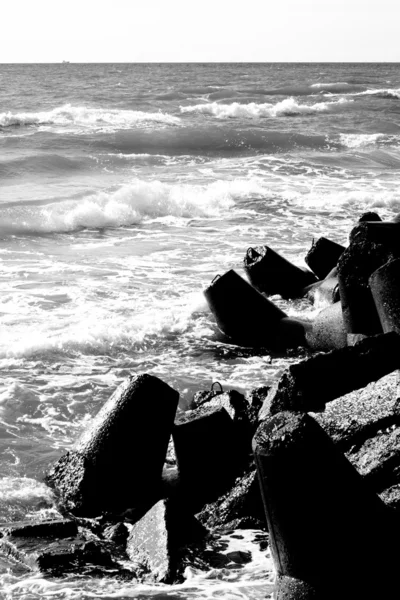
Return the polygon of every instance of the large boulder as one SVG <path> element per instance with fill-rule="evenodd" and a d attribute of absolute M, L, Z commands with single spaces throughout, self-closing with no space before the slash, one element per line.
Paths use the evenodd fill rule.
<path fill-rule="evenodd" d="M 46 478 L 46 482 L 55 489 L 62 509 L 69 511 L 76 515 L 95 516 L 105 512 L 119 513 L 129 508 L 140 507 L 144 509 L 153 503 L 156 492 L 159 488 L 162 470 L 172 429 L 179 396 L 178 392 L 156 377 L 146 374 L 131 377 L 123 383 L 103 406 L 72 449 L 61 457 L 51 469 Z"/>

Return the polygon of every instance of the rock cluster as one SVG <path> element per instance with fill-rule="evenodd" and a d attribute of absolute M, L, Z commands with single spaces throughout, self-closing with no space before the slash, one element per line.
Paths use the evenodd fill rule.
<path fill-rule="evenodd" d="M 240 344 L 286 349 L 304 346 L 312 350 L 326 350 L 291 365 L 273 386 L 254 389 L 245 396 L 234 390 L 213 389 L 196 393 L 185 412 L 178 408 L 179 393 L 158 378 L 147 374 L 132 376 L 122 384 L 99 412 L 72 449 L 52 465 L 45 479 L 55 492 L 63 520 L 40 523 L 0 524 L 0 551 L 19 566 L 57 575 L 84 567 L 87 573 L 166 583 L 181 581 L 186 564 L 210 566 L 206 544 L 215 534 L 241 528 L 267 529 L 276 572 L 276 598 L 280 600 L 326 600 L 398 596 L 396 569 L 400 554 L 396 547 L 400 518 L 400 403 L 398 380 L 400 365 L 400 223 L 380 221 L 378 216 L 367 214 L 352 232 L 347 249 L 322 237 L 314 243 L 305 260 L 312 271 L 297 268 L 265 246 L 248 250 L 244 262 L 251 285 L 232 270 L 214 280 L 204 293 L 221 331 Z M 291 319 L 265 296 L 278 293 L 286 299 L 301 295 L 328 305 L 311 324 Z M 227 556 L 219 555 L 217 562 L 226 565 Z"/>

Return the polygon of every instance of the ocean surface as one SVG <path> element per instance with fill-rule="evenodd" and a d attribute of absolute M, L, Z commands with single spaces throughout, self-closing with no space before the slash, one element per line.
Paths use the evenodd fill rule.
<path fill-rule="evenodd" d="M 0 65 L 0 522 L 57 516 L 52 494 L 42 481 L 45 471 L 76 439 L 90 419 L 130 373 L 154 373 L 181 393 L 181 408 L 188 406 L 195 390 L 209 389 L 213 381 L 243 392 L 272 382 L 295 357 L 244 349 L 228 343 L 219 332 L 201 293 L 214 277 L 232 268 L 244 276 L 241 264 L 248 246 L 266 244 L 301 266 L 314 238 L 325 236 L 344 245 L 355 221 L 364 211 L 373 210 L 388 219 L 400 212 L 400 64 L 79 64 Z M 254 541 L 257 531 L 248 531 L 226 542 L 253 554 L 249 564 L 202 572 L 190 569 L 182 586 L 149 586 L 86 578 L 46 579 L 37 573 L 15 572 L 0 558 L 0 599 L 41 599 L 118 598 L 263 599 L 271 595 L 273 575 L 271 559 Z M 291 315 L 311 319 L 316 310 L 305 301 L 274 300 Z"/>

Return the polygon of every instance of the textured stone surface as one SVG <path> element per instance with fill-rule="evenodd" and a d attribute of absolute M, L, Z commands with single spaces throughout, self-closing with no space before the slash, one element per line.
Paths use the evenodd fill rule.
<path fill-rule="evenodd" d="M 397 523 L 392 514 L 371 490 L 362 477 L 312 418 L 304 413 L 281 412 L 261 424 L 254 438 L 254 451 L 265 504 L 272 554 L 276 569 L 279 574 L 303 580 L 320 592 L 323 600 L 364 598 L 371 600 L 381 593 L 391 598 L 397 588 L 396 565 L 399 559 L 398 549 L 393 552 L 398 533 Z M 371 553 L 371 548 L 379 548 L 379 553 Z M 341 578 L 336 577 L 340 570 Z"/>
<path fill-rule="evenodd" d="M 114 544 L 100 539 L 87 530 L 78 529 L 75 522 L 66 520 L 34 524 L 26 523 L 8 524 L 0 528 L 0 552 L 14 564 L 20 564 L 29 570 L 38 571 L 58 576 L 68 573 L 80 573 L 84 568 L 86 573 L 98 576 L 102 576 L 106 574 L 115 574 L 120 571 L 113 557 Z"/>
<path fill-rule="evenodd" d="M 163 583 L 173 583 L 178 576 L 178 572 L 180 553 L 180 548 L 191 541 L 200 539 L 205 535 L 205 531 L 199 523 L 190 515 L 185 512 L 182 507 L 169 500 L 160 500 L 132 527 L 128 538 L 126 551 L 130 559 L 148 574 L 153 581 Z"/>
<path fill-rule="evenodd" d="M 179 396 L 176 391 L 156 377 L 145 374 L 130 378 L 118 388 L 112 396 L 103 406 L 84 432 L 73 449 L 62 456 L 49 472 L 46 482 L 58 492 L 61 506 L 77 515 L 94 516 L 106 511 L 117 512 L 148 502 L 155 488 L 159 483 L 170 437 Z"/>
<path fill-rule="evenodd" d="M 374 334 L 382 331 L 381 325 L 369 285 L 369 278 L 373 272 L 390 260 L 400 256 L 400 227 L 392 223 L 380 222 L 362 222 L 353 229 L 350 235 L 350 244 L 341 256 L 338 262 L 338 275 L 341 300 L 346 328 L 349 333 Z"/>
<path fill-rule="evenodd" d="M 221 528 L 227 525 L 244 528 L 248 527 L 252 528 L 256 527 L 265 528 L 266 524 L 259 483 L 255 469 L 238 480 L 233 488 L 226 494 L 213 503 L 206 505 L 197 516 L 198 520 L 204 525 L 211 529 L 216 528 Z"/>
<path fill-rule="evenodd" d="M 341 304 L 338 302 L 325 308 L 317 315 L 313 321 L 311 330 L 306 333 L 306 339 L 311 350 L 328 350 L 344 348 L 347 346 L 347 332 L 344 325 Z"/>
<path fill-rule="evenodd" d="M 359 448 L 365 441 L 374 436 L 380 431 L 400 424 L 400 401 L 397 394 L 398 375 L 396 371 L 361 389 L 352 392 L 334 400 L 327 405 L 325 411 L 314 415 L 320 424 L 342 451 L 347 452 L 353 447 Z"/>
<path fill-rule="evenodd" d="M 400 337 L 396 332 L 369 337 L 353 346 L 317 355 L 290 366 L 283 374 L 279 380 L 271 389 L 259 413 L 259 419 L 263 420 L 270 415 L 285 410 L 313 412 L 324 410 L 326 403 L 349 392 L 363 387 L 369 383 L 378 379 L 400 367 Z"/>

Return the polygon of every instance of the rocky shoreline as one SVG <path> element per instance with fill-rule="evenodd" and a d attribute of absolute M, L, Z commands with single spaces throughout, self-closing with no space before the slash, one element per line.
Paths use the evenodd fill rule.
<path fill-rule="evenodd" d="M 271 346 L 279 349 L 306 348 L 307 358 L 289 367 L 272 388 L 264 387 L 249 391 L 246 395 L 214 385 L 211 390 L 196 393 L 187 411 L 178 410 L 179 393 L 156 377 L 146 374 L 129 377 L 104 405 L 69 453 L 64 454 L 49 470 L 45 482 L 54 489 L 63 519 L 39 523 L 0 524 L 0 550 L 15 566 L 58 576 L 83 570 L 93 576 L 111 575 L 121 579 L 170 583 L 182 581 L 185 566 L 195 563 L 209 569 L 210 557 L 205 549 L 209 538 L 237 528 L 260 529 L 260 544 L 265 547 L 268 538 L 277 574 L 276 599 L 349 598 L 371 598 L 399 591 L 394 569 L 399 557 L 395 545 L 400 513 L 400 400 L 398 390 L 400 362 L 400 222 L 382 222 L 373 212 L 363 216 L 351 234 L 347 249 L 324 238 L 314 243 L 306 259 L 311 271 L 297 268 L 265 246 L 248 250 L 243 263 L 251 284 L 233 271 L 216 278 L 204 293 L 221 331 L 234 343 L 261 348 Z M 305 297 L 325 305 L 312 323 L 290 318 L 268 298 L 277 292 L 284 298 Z M 335 573 L 341 571 L 346 575 L 347 589 L 335 582 Z"/>

